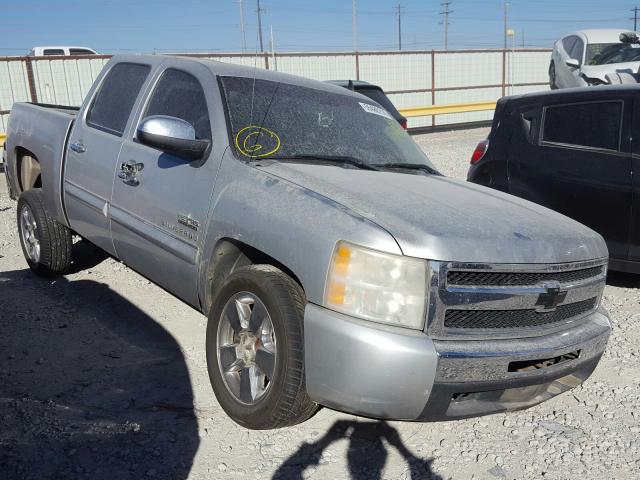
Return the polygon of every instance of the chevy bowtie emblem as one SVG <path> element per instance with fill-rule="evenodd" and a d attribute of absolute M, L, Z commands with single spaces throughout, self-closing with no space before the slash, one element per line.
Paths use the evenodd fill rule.
<path fill-rule="evenodd" d="M 567 295 L 568 291 L 566 290 L 562 291 L 560 287 L 547 287 L 547 292 L 539 295 L 538 299 L 536 303 L 536 310 L 540 312 L 546 312 L 555 310 L 559 304 L 561 304 L 565 299 Z"/>

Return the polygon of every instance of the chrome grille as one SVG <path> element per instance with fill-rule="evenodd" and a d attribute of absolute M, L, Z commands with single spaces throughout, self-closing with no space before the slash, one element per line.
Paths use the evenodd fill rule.
<path fill-rule="evenodd" d="M 425 332 L 434 338 L 442 339 L 466 337 L 481 338 L 518 338 L 543 335 L 549 332 L 563 329 L 578 322 L 597 309 L 605 285 L 607 259 L 556 264 L 477 264 L 430 261 L 430 288 L 427 319 Z"/>
<path fill-rule="evenodd" d="M 473 271 L 449 271 L 447 277 L 447 282 L 449 285 L 480 286 L 524 286 L 535 285 L 543 282 L 554 281 L 558 282 L 562 284 L 580 282 L 601 275 L 603 271 L 604 266 L 597 266 L 597 267 L 559 272 L 495 272 Z"/>
<path fill-rule="evenodd" d="M 514 328 L 528 328 L 552 324 L 578 316 L 588 312 L 596 306 L 597 298 L 592 298 L 586 300 L 559 306 L 556 310 L 539 312 L 534 309 L 514 310 L 469 310 L 455 309 L 447 310 L 444 323 L 445 328 L 505 329 Z"/>

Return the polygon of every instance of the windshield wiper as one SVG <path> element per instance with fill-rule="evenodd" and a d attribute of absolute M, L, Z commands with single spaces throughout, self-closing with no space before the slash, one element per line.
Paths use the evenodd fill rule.
<path fill-rule="evenodd" d="M 255 160 L 269 160 L 294 162 L 304 160 L 311 160 L 317 162 L 335 163 L 346 164 L 362 169 L 371 170 L 377 170 L 379 169 L 354 157 L 346 156 L 320 155 L 301 154 L 300 155 L 282 156 L 272 156 L 261 158 Z"/>
<path fill-rule="evenodd" d="M 375 164 L 371 165 L 375 168 L 378 169 L 392 168 L 390 169 L 401 169 L 421 171 L 431 174 L 436 175 L 440 175 L 440 173 L 433 168 L 423 164 L 406 163 L 398 162 L 390 162 L 392 163 Z"/>

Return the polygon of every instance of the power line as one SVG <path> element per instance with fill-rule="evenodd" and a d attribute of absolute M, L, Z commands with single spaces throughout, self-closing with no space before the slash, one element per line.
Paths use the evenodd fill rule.
<path fill-rule="evenodd" d="M 444 31 L 444 49 L 448 51 L 448 35 L 449 19 L 449 15 L 454 12 L 448 9 L 452 2 L 449 1 L 441 3 L 443 10 L 440 14 L 443 15 Z"/>

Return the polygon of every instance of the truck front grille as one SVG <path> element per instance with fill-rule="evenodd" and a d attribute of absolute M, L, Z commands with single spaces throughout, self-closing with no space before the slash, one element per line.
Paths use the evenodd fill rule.
<path fill-rule="evenodd" d="M 497 272 L 475 271 L 448 271 L 447 280 L 448 285 L 471 286 L 525 286 L 536 285 L 548 281 L 555 281 L 562 284 L 569 284 L 589 279 L 601 275 L 603 271 L 604 266 L 599 266 L 588 268 L 575 270 L 556 272 Z"/>
<path fill-rule="evenodd" d="M 437 339 L 460 338 L 490 339 L 495 338 L 518 338 L 543 335 L 575 325 L 597 310 L 605 286 L 607 267 L 607 258 L 588 261 L 553 264 L 485 264 L 430 261 L 430 290 L 425 332 Z"/>
<path fill-rule="evenodd" d="M 495 329 L 528 328 L 547 325 L 571 319 L 588 312 L 596 306 L 597 298 L 593 298 L 559 306 L 555 310 L 546 312 L 539 312 L 534 309 L 496 310 L 469 310 L 455 309 L 447 310 L 444 323 L 445 328 L 464 329 Z"/>

